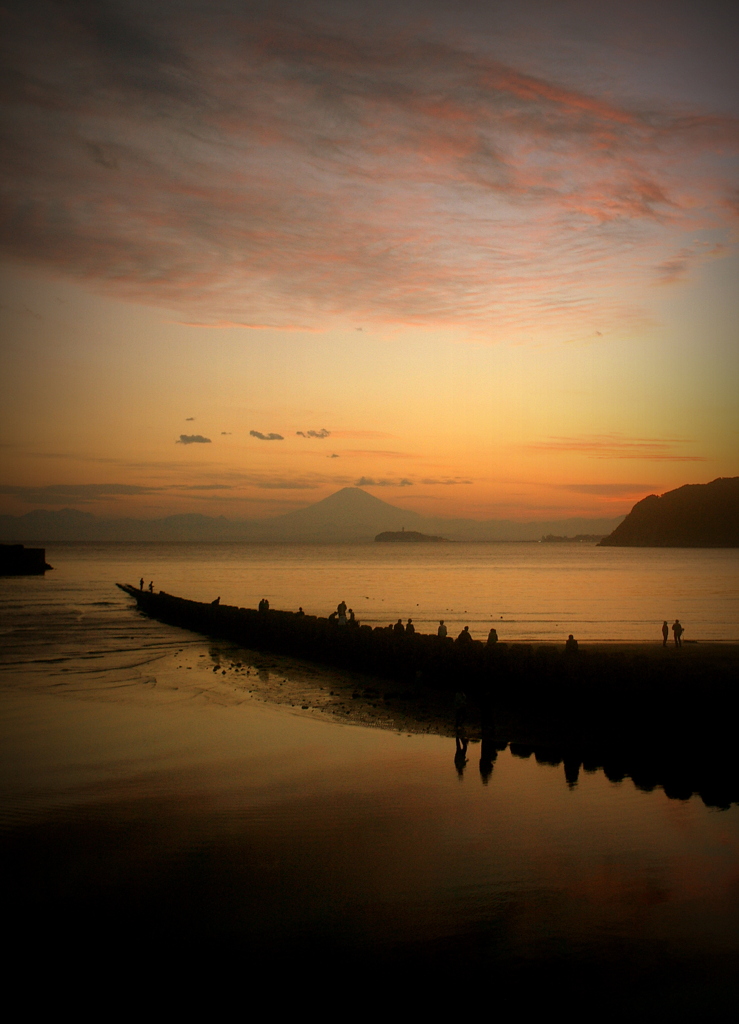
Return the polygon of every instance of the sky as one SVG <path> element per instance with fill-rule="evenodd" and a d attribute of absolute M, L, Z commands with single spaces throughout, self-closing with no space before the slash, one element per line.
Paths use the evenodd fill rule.
<path fill-rule="evenodd" d="M 430 515 L 528 520 L 625 514 L 644 495 L 739 473 L 738 256 L 739 14 L 724 3 L 425 0 L 326 3 L 228 0 L 11 0 L 0 5 L 3 74 L 0 239 L 2 348 L 0 513 L 71 507 L 103 515 L 153 517 L 190 512 L 252 519 L 303 507 L 345 486 L 360 486 L 391 503 Z"/>

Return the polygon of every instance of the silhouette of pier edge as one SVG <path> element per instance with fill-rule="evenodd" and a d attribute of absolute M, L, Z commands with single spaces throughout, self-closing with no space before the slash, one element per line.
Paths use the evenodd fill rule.
<path fill-rule="evenodd" d="M 709 806 L 723 809 L 739 801 L 739 788 L 733 719 L 725 711 L 733 705 L 738 654 L 733 648 L 704 657 L 703 652 L 669 649 L 672 657 L 652 658 L 633 652 L 579 650 L 577 658 L 565 655 L 564 645 L 488 644 L 471 638 L 465 643 L 418 632 L 412 634 L 366 625 L 353 628 L 338 626 L 332 619 L 268 608 L 260 610 L 200 602 L 117 583 L 117 587 L 136 600 L 139 611 L 162 622 L 233 643 L 244 649 L 283 655 L 401 685 L 419 699 L 449 698 L 449 735 L 455 735 L 452 706 L 455 692 L 463 689 L 469 700 L 467 720 L 487 722 L 487 749 L 509 747 L 516 758 L 534 756 L 540 764 L 563 764 L 567 784 L 576 786 L 580 772 L 601 769 L 612 783 L 631 778 L 636 787 L 647 791 L 661 786 L 670 798 L 685 799 L 696 793 Z M 469 737 L 474 743 L 477 729 L 470 727 Z"/>

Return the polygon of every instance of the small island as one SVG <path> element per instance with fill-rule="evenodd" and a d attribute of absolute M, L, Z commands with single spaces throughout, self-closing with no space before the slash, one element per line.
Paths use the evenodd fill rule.
<path fill-rule="evenodd" d="M 438 536 L 428 535 L 415 531 L 388 531 L 377 534 L 374 541 L 381 542 L 422 543 L 452 543 L 448 539 Z"/>

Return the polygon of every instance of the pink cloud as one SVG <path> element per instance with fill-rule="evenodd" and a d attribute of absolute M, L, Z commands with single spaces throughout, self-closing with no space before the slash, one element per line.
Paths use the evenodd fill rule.
<path fill-rule="evenodd" d="M 107 292 L 170 308 L 191 324 L 315 330 L 350 324 L 460 326 L 492 336 L 548 328 L 581 331 L 640 320 L 638 298 L 630 308 L 613 295 L 618 286 L 636 291 L 646 280 L 676 280 L 694 264 L 681 254 L 696 243 L 685 235 L 724 223 L 734 195 L 722 153 L 734 152 L 739 136 L 737 121 L 706 111 L 640 109 L 533 75 L 472 50 L 392 32 L 379 19 L 373 27 L 321 21 L 276 7 L 273 18 L 195 2 L 186 18 L 160 7 L 151 23 L 119 3 L 100 14 L 79 6 L 38 10 L 32 0 L 9 26 L 12 89 L 7 108 L 8 157 L 2 170 L 5 254 L 74 275 Z"/>

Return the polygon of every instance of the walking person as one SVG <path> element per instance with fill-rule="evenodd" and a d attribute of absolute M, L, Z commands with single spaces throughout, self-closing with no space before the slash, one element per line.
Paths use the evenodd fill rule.
<path fill-rule="evenodd" d="M 672 628 L 674 639 L 674 643 L 676 647 L 682 647 L 682 642 L 681 638 L 684 631 L 683 627 L 677 618 L 673 624 Z"/>
<path fill-rule="evenodd" d="M 665 620 L 662 625 L 663 647 L 667 646 L 669 634 L 669 629 L 668 622 Z"/>

